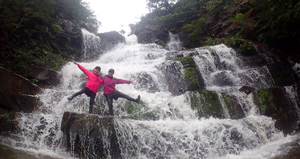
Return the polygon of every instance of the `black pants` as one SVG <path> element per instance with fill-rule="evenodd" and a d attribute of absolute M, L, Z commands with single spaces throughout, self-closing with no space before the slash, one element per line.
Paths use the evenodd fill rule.
<path fill-rule="evenodd" d="M 113 104 L 113 99 L 117 100 L 119 98 L 124 98 L 130 101 L 132 101 L 136 102 L 136 99 L 133 98 L 129 96 L 118 91 L 115 92 L 110 94 L 104 94 L 108 103 L 109 107 L 109 113 L 112 117 L 113 115 L 113 107 L 112 102 Z"/>
<path fill-rule="evenodd" d="M 96 93 L 95 93 L 88 88 L 86 87 L 83 88 L 83 89 L 78 92 L 74 93 L 71 97 L 71 99 L 72 99 L 77 96 L 83 93 L 85 93 L 89 98 L 90 96 L 90 101 L 89 105 L 90 103 L 89 109 L 89 113 L 92 113 L 94 100 L 96 95 Z"/>

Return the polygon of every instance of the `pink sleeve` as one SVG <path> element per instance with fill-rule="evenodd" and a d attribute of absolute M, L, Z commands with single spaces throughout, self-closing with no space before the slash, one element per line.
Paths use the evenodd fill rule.
<path fill-rule="evenodd" d="M 91 72 L 79 64 L 78 63 L 78 67 L 88 76 L 90 76 Z"/>
<path fill-rule="evenodd" d="M 124 83 L 128 84 L 132 83 L 130 81 L 121 79 L 115 79 L 115 83 L 118 84 L 124 84 Z"/>

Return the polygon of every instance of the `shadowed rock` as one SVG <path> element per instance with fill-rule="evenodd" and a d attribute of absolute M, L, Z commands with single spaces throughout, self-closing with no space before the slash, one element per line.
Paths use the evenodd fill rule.
<path fill-rule="evenodd" d="M 296 75 L 294 71 L 291 67 L 291 65 L 286 61 L 282 61 L 284 62 L 280 62 L 269 64 L 267 66 L 271 74 L 274 81 L 277 86 L 289 86 L 295 83 L 297 83 L 297 80 Z"/>
<path fill-rule="evenodd" d="M 243 92 L 247 94 L 247 95 L 251 93 L 255 90 L 255 88 L 247 86 L 243 86 L 238 90 L 241 92 Z"/>
<path fill-rule="evenodd" d="M 57 86 L 60 82 L 60 76 L 58 72 L 51 69 L 49 69 L 41 67 L 34 66 L 30 66 L 27 71 L 25 75 L 23 76 L 25 77 L 28 79 L 29 79 L 39 86 L 43 88 L 51 87 L 53 86 Z"/>
<path fill-rule="evenodd" d="M 199 118 L 203 117 L 207 118 L 212 116 L 213 117 L 222 119 L 223 118 L 224 118 L 223 108 L 221 104 L 217 93 L 213 91 L 204 91 L 200 93 L 198 92 L 190 92 L 189 97 L 190 95 L 191 105 L 192 109 L 196 109 L 199 116 Z"/>
<path fill-rule="evenodd" d="M 95 114 L 80 114 L 69 112 L 65 112 L 62 119 L 61 128 L 64 134 L 64 143 L 68 150 L 72 151 L 81 158 L 85 158 L 89 156 L 93 156 L 96 158 L 108 158 L 108 156 L 112 156 L 110 157 L 116 159 L 122 158 L 116 134 L 114 127 L 114 117 L 108 116 L 103 117 Z"/>
<path fill-rule="evenodd" d="M 300 103 L 295 103 L 297 104 L 296 106 L 294 101 L 293 97 L 288 96 L 288 94 L 285 89 L 286 88 L 280 87 L 273 87 L 275 88 L 260 89 L 254 92 L 254 104 L 255 102 L 257 106 L 258 104 L 259 110 L 260 110 L 262 115 L 265 115 L 271 117 L 276 120 L 275 124 L 276 128 L 282 131 L 286 134 L 290 133 L 297 129 L 298 127 L 297 122 L 299 119 L 299 117 L 297 113 L 296 107 Z"/>
<path fill-rule="evenodd" d="M 5 110 L 13 111 L 12 110 L 20 112 L 21 111 L 28 113 L 33 112 L 31 111 L 36 110 L 39 102 L 38 98 L 35 95 L 41 91 L 41 89 L 35 85 L 25 78 L 1 67 L 0 68 L 0 72 L 1 76 L 0 81 L 0 108 L 1 108 Z"/>
<path fill-rule="evenodd" d="M 237 98 L 235 96 L 231 95 L 222 94 L 224 101 L 228 109 L 228 113 L 229 113 L 231 119 L 240 119 L 245 117 L 245 114 L 242 108 L 242 106 L 240 102 L 238 102 Z"/>

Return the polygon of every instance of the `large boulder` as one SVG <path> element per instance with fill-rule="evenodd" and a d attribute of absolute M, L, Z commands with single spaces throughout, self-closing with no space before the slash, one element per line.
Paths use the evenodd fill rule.
<path fill-rule="evenodd" d="M 100 48 L 102 52 L 106 52 L 108 51 L 120 43 L 125 43 L 125 37 L 116 31 L 110 31 L 112 32 L 99 33 L 98 36 L 99 36 L 101 40 L 100 44 Z"/>
<path fill-rule="evenodd" d="M 243 107 L 242 103 L 238 102 L 238 100 L 236 96 L 232 95 L 222 94 L 223 100 L 224 98 L 224 103 L 226 104 L 230 118 L 233 119 L 240 119 L 245 117 L 246 116 L 242 108 Z"/>
<path fill-rule="evenodd" d="M 188 87 L 188 82 L 186 78 L 185 79 L 184 75 L 185 74 L 181 75 L 181 71 L 183 68 L 183 67 L 180 62 L 176 61 L 166 61 L 159 66 L 159 68 L 163 73 L 165 77 L 168 90 L 170 92 L 174 95 L 179 95 L 184 93 L 188 90 L 187 85 Z"/>
<path fill-rule="evenodd" d="M 277 86 L 289 86 L 295 83 L 297 83 L 297 78 L 295 72 L 292 68 L 292 67 L 289 62 L 285 61 L 280 61 L 282 62 L 277 62 L 269 64 L 267 66 L 271 74 L 274 81 Z"/>
<path fill-rule="evenodd" d="M 39 67 L 34 65 L 30 66 L 29 66 L 27 70 L 24 74 L 24 78 L 25 77 L 30 80 L 32 81 L 30 82 L 37 84 L 39 87 L 46 88 L 54 86 L 57 86 L 60 82 L 60 75 L 57 71 L 43 67 Z"/>
<path fill-rule="evenodd" d="M 85 158 L 89 156 L 93 156 L 96 158 L 108 158 L 108 156 L 115 159 L 122 158 L 121 153 L 116 134 L 114 127 L 114 118 L 109 116 L 105 117 L 94 114 L 80 114 L 69 112 L 65 112 L 62 121 L 61 125 L 61 129 L 64 134 L 64 142 L 68 150 L 71 150 L 81 158 Z"/>
<path fill-rule="evenodd" d="M 295 101 L 299 101 L 298 100 L 291 97 L 284 87 L 273 87 L 275 88 L 260 89 L 254 92 L 254 103 L 258 106 L 260 111 L 262 115 L 265 115 L 271 117 L 275 120 L 276 120 L 275 125 L 276 128 L 282 131 L 284 132 L 282 133 L 288 134 L 296 130 L 298 127 L 297 121 L 299 120 L 299 116 L 298 116 L 296 108 L 299 103 L 295 103 Z M 296 106 L 294 105 L 297 104 Z"/>
<path fill-rule="evenodd" d="M 20 113 L 12 111 L 13 112 L 9 112 L 0 108 L 0 134 L 4 135 L 8 135 L 15 132 L 19 132 L 19 128 L 18 125 L 19 123 L 17 119 L 17 116 L 21 114 Z"/>
<path fill-rule="evenodd" d="M 224 114 L 223 108 L 218 95 L 216 92 L 212 91 L 204 91 L 202 92 L 190 92 L 189 94 L 191 102 L 191 108 L 197 110 L 197 111 L 199 118 L 205 117 L 206 118 L 212 117 L 219 118 L 221 119 L 225 117 Z"/>
<path fill-rule="evenodd" d="M 167 59 L 170 59 L 158 66 L 160 71 L 162 71 L 165 77 L 169 92 L 170 92 L 174 95 L 178 95 L 183 94 L 188 91 L 201 91 L 205 90 L 205 86 L 204 81 L 202 77 L 192 56 L 193 52 L 190 53 L 190 56 L 183 57 L 183 55 L 179 53 L 175 52 L 169 52 L 168 55 Z"/>
<path fill-rule="evenodd" d="M 30 113 L 38 108 L 38 106 L 39 102 L 38 97 L 34 96 L 42 90 L 38 87 L 39 86 L 33 84 L 28 80 L 27 79 L 8 70 L 2 67 L 0 67 L 0 72 L 1 76 L 0 81 L 0 108 L 4 109 L 5 110 Z"/>

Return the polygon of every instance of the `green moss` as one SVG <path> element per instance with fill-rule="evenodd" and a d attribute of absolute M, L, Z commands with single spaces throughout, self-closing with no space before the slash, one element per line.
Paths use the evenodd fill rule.
<path fill-rule="evenodd" d="M 203 92 L 202 93 L 202 94 L 205 100 L 206 104 L 209 108 L 209 112 L 210 110 L 211 114 L 213 114 L 217 116 L 222 117 L 223 115 L 223 108 L 220 102 L 219 97 L 217 93 L 213 91 L 205 91 Z"/>
<path fill-rule="evenodd" d="M 198 92 L 191 92 L 190 94 L 191 106 L 191 107 L 194 111 L 196 108 L 198 116 L 200 117 L 202 116 L 201 112 L 202 108 L 202 104 L 200 98 L 198 97 L 200 97 Z"/>
<path fill-rule="evenodd" d="M 4 115 L 5 117 L 10 118 L 10 113 L 7 113 L 7 111 Z"/>
<path fill-rule="evenodd" d="M 224 99 L 227 106 L 231 105 L 231 99 L 229 97 L 225 96 L 224 95 Z"/>
<path fill-rule="evenodd" d="M 211 103 L 207 103 L 208 106 L 211 107 L 212 107 L 212 104 Z"/>
<path fill-rule="evenodd" d="M 201 90 L 205 89 L 199 84 L 201 83 L 201 79 L 198 72 L 197 66 L 194 60 L 191 56 L 186 56 L 188 57 L 184 57 L 178 58 L 178 61 L 180 61 L 184 67 L 184 73 L 185 79 L 187 79 L 190 83 L 188 90 Z M 200 81 L 198 81 L 199 79 Z"/>
<path fill-rule="evenodd" d="M 190 56 L 186 56 L 188 57 L 182 57 L 178 59 L 181 63 L 188 63 L 192 65 L 192 66 L 196 66 L 195 65 L 193 58 Z"/>
<path fill-rule="evenodd" d="M 197 84 L 197 80 L 192 76 L 196 74 L 195 70 L 191 68 L 186 68 L 185 71 L 185 77 L 190 81 L 192 85 L 196 85 Z"/>
<path fill-rule="evenodd" d="M 161 40 L 159 40 L 158 43 L 158 45 L 164 46 L 165 45 L 163 41 Z"/>
<path fill-rule="evenodd" d="M 276 84 L 281 85 L 285 85 L 287 83 L 293 83 L 294 80 L 292 76 L 281 73 L 279 73 L 274 75 L 273 74 L 273 79 Z"/>
<path fill-rule="evenodd" d="M 148 119 L 152 120 L 156 119 L 155 113 L 153 112 L 148 111 L 144 102 L 142 101 L 141 100 L 139 104 L 138 104 L 131 102 L 127 102 L 125 106 L 125 109 L 127 113 L 133 115 L 135 119 L 142 120 L 150 120 Z"/>
<path fill-rule="evenodd" d="M 263 89 L 264 90 L 259 90 L 258 93 L 258 97 L 259 101 L 262 105 L 261 110 L 263 113 L 266 113 L 267 110 L 276 110 L 276 106 L 274 102 L 272 101 L 274 101 L 274 97 L 272 91 Z"/>

